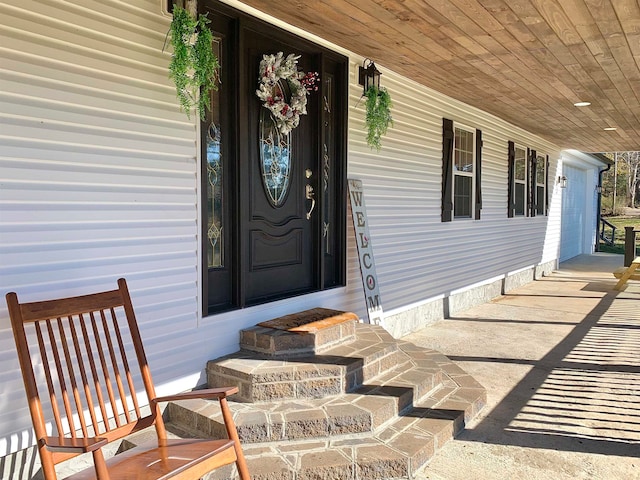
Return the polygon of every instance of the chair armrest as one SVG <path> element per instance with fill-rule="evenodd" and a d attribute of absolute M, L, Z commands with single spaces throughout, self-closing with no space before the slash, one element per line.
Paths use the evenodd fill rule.
<path fill-rule="evenodd" d="M 234 387 L 225 387 L 206 389 L 190 391 L 167 396 L 156 397 L 155 402 L 157 403 L 162 402 L 194 399 L 225 398 L 230 395 L 234 394 L 238 392 L 238 387 L 232 386 Z"/>
<path fill-rule="evenodd" d="M 44 437 L 42 440 L 48 450 L 55 452 L 70 453 L 85 453 L 94 451 L 102 447 L 108 443 L 107 438 L 93 437 L 72 438 L 60 437 Z"/>

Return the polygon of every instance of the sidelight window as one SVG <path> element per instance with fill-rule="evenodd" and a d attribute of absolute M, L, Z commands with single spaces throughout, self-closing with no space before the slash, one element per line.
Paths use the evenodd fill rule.
<path fill-rule="evenodd" d="M 208 122 L 205 140 L 206 168 L 206 186 L 207 256 L 209 268 L 219 268 L 224 266 L 223 245 L 223 237 L 224 221 L 223 208 L 224 198 L 223 175 L 224 171 L 222 158 L 223 154 L 220 118 L 220 91 L 211 91 L 211 108 L 207 118 Z M 220 58 L 220 39 L 214 39 L 213 50 L 217 57 Z"/>

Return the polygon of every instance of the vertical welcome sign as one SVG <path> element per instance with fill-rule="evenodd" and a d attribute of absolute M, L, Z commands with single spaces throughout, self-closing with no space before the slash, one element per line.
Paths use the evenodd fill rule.
<path fill-rule="evenodd" d="M 381 324 L 384 317 L 378 285 L 373 254 L 368 225 L 362 181 L 354 179 L 348 179 L 350 201 L 361 274 L 369 320 L 370 324 Z"/>

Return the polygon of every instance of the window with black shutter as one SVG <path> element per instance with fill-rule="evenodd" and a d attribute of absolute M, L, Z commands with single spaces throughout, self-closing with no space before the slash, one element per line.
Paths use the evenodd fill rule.
<path fill-rule="evenodd" d="M 481 217 L 482 201 L 481 175 L 482 157 L 482 147 L 483 143 L 482 138 L 482 131 L 476 128 L 475 143 L 476 141 L 475 150 L 475 169 L 474 173 L 475 177 L 475 219 L 479 221 Z"/>
<path fill-rule="evenodd" d="M 513 217 L 515 213 L 515 193 L 514 189 L 515 169 L 515 144 L 513 141 L 509 141 L 508 144 L 508 201 L 507 212 L 509 218 Z"/>
<path fill-rule="evenodd" d="M 528 190 L 527 185 L 527 150 L 524 148 L 515 144 L 515 142 L 509 141 L 508 144 L 508 217 L 525 216 L 527 208 L 527 194 Z"/>
<path fill-rule="evenodd" d="M 443 121 L 443 147 L 442 170 L 442 193 L 441 214 L 442 222 L 448 222 L 452 220 L 453 204 L 453 150 L 454 140 L 453 121 L 445 118 Z"/>
<path fill-rule="evenodd" d="M 443 119 L 443 148 L 442 171 L 442 222 L 448 222 L 454 219 L 474 218 L 479 219 L 482 206 L 481 173 L 482 131 L 455 125 L 450 119 Z"/>
<path fill-rule="evenodd" d="M 549 168 L 550 164 L 549 160 L 549 156 L 547 154 L 545 165 L 546 163 L 545 174 L 545 215 L 549 215 Z"/>
<path fill-rule="evenodd" d="M 531 149 L 528 156 L 529 158 L 528 166 L 529 178 L 528 187 L 529 185 L 528 194 L 528 212 L 530 217 L 535 217 L 537 212 L 537 192 L 536 188 L 537 168 L 537 154 L 536 150 Z"/>

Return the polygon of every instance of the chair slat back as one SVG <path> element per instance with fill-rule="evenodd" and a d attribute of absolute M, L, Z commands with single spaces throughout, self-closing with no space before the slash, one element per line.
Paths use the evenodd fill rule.
<path fill-rule="evenodd" d="M 6 295 L 34 427 L 38 438 L 45 436 L 64 437 L 104 437 L 112 440 L 151 425 L 156 421 L 162 422 L 157 410 L 145 410 L 140 407 L 156 397 L 126 284 L 122 278 L 117 290 L 70 298 L 20 304 L 15 292 Z M 51 460 L 55 465 L 73 455 L 51 452 Z M 146 399 L 138 399 L 138 395 L 146 395 Z"/>

